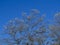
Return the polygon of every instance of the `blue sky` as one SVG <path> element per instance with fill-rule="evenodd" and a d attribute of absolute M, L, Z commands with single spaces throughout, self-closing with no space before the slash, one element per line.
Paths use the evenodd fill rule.
<path fill-rule="evenodd" d="M 0 28 L 1 26 L 1 25 L 5 24 L 7 21 L 13 18 L 17 17 L 21 17 L 21 12 L 26 11 L 28 11 L 32 9 L 36 9 L 40 10 L 41 13 L 46 13 L 47 17 L 49 18 L 53 17 L 52 16 L 55 12 L 59 12 L 60 10 L 60 0 L 0 0 Z"/>
<path fill-rule="evenodd" d="M 48 20 L 50 18 L 51 19 L 54 13 L 59 12 L 60 12 L 60 0 L 0 0 L 0 28 L 5 24 L 11 19 L 17 17 L 21 18 L 19 17 L 21 17 L 21 13 L 24 11 L 28 11 L 32 9 L 36 9 L 40 10 L 40 14 L 41 13 L 45 14 L 44 13 L 48 16 L 46 16 Z"/>
<path fill-rule="evenodd" d="M 32 9 L 36 9 L 40 10 L 40 12 L 44 14 L 44 12 L 47 16 L 46 15 L 47 19 L 51 19 L 53 17 L 54 13 L 60 12 L 60 0 L 0 0 L 0 31 L 2 27 L 2 26 L 6 24 L 9 20 L 15 18 L 15 17 L 19 17 L 20 18 L 21 17 L 21 13 L 24 11 L 28 11 Z"/>

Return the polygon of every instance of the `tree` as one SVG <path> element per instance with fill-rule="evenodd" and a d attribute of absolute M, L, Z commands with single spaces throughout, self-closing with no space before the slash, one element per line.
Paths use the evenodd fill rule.
<path fill-rule="evenodd" d="M 2 42 L 6 43 L 6 45 L 53 45 L 54 44 L 55 45 L 59 44 L 55 42 L 55 43 L 51 43 L 54 42 L 53 40 L 56 40 L 54 38 L 55 37 L 55 34 L 51 32 L 50 32 L 51 30 L 50 28 L 48 29 L 48 25 L 44 22 L 45 21 L 45 15 L 41 15 L 39 14 L 41 12 L 35 9 L 32 9 L 29 14 L 28 14 L 24 12 L 24 13 L 22 13 L 22 19 L 19 18 L 16 18 L 9 21 L 4 27 L 4 34 L 7 34 L 7 37 L 5 37 L 2 39 Z M 52 39 L 52 36 L 53 36 L 53 39 Z M 48 31 L 50 29 L 50 31 Z M 49 40 L 50 39 L 50 40 Z M 56 44 L 55 44 L 56 43 Z"/>
<path fill-rule="evenodd" d="M 54 15 L 54 24 L 50 25 L 49 28 L 52 32 L 52 33 L 56 35 L 56 40 L 55 38 L 56 42 L 55 45 L 60 45 L 60 12 Z"/>

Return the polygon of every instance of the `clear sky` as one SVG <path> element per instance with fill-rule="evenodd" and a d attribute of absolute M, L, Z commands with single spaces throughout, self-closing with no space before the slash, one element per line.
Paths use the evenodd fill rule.
<path fill-rule="evenodd" d="M 7 23 L 8 21 L 9 20 L 13 18 L 18 17 L 20 18 L 21 17 L 21 13 L 24 11 L 28 11 L 32 9 L 36 9 L 40 10 L 41 13 L 46 13 L 47 17 L 47 19 L 52 18 L 53 14 L 57 12 L 60 12 L 60 0 L 0 0 L 0 29 L 1 31 L 2 26 L 3 25 Z"/>
<path fill-rule="evenodd" d="M 51 18 L 49 17 L 55 13 L 55 12 L 59 12 L 60 10 L 60 0 L 0 0 L 0 28 L 1 26 L 1 25 L 5 24 L 7 21 L 15 17 L 20 17 L 21 16 L 21 12 L 25 11 L 29 11 L 31 9 L 36 9 L 40 10 L 41 13 L 46 13 L 48 18 Z"/>

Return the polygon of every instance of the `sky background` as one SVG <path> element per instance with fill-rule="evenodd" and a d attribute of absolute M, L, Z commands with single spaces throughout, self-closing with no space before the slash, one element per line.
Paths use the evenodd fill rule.
<path fill-rule="evenodd" d="M 32 9 L 37 9 L 41 12 L 39 13 L 46 14 L 46 19 L 52 19 L 53 15 L 58 12 L 60 12 L 60 0 L 0 0 L 0 34 L 3 26 L 4 25 L 10 20 L 16 17 L 20 18 L 21 17 L 21 13 L 24 11 L 28 11 L 27 12 L 31 10 Z M 0 35 L 0 37 L 1 37 L 1 36 Z"/>
<path fill-rule="evenodd" d="M 4 25 L 10 20 L 16 17 L 20 18 L 21 17 L 21 13 L 24 11 L 28 12 L 29 11 L 32 9 L 37 9 L 41 12 L 40 13 L 48 15 L 45 17 L 48 19 L 52 19 L 53 15 L 58 12 L 60 12 L 60 0 L 0 0 L 0 31 L 3 26 Z"/>
<path fill-rule="evenodd" d="M 0 27 L 3 27 L 1 26 L 8 22 L 8 20 L 13 19 L 11 18 L 19 17 L 20 18 L 21 17 L 21 13 L 24 11 L 28 11 L 32 9 L 36 9 L 40 10 L 41 13 L 45 13 L 47 15 L 47 19 L 50 18 L 52 18 L 52 15 L 55 13 L 60 11 L 60 0 L 0 0 Z"/>

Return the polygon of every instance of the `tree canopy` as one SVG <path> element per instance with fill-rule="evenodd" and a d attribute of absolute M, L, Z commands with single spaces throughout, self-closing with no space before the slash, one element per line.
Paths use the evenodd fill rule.
<path fill-rule="evenodd" d="M 58 23 L 53 24 L 51 26 L 47 24 L 46 24 L 46 22 L 44 22 L 45 21 L 45 17 L 46 15 L 43 14 L 41 15 L 40 15 L 40 11 L 37 10 L 37 9 L 33 9 L 30 12 L 27 16 L 27 13 L 24 12 L 22 13 L 22 19 L 19 18 L 16 18 L 9 21 L 8 23 L 4 26 L 4 34 L 7 34 L 7 37 L 5 37 L 2 39 L 2 42 L 6 43 L 6 45 L 60 45 L 60 35 L 59 34 L 60 33 L 60 23 L 58 18 L 60 16 L 60 13 L 57 14 L 54 20 L 56 20 L 59 23 L 59 25 L 54 25 Z M 59 16 L 58 15 L 59 15 Z M 56 19 L 57 19 L 57 20 Z M 59 32 L 59 33 L 58 33 Z"/>

